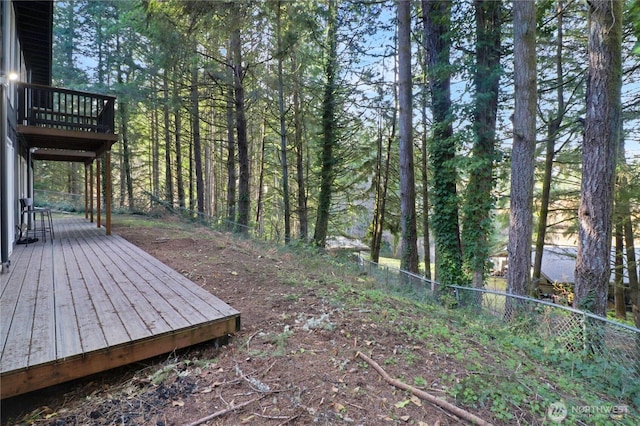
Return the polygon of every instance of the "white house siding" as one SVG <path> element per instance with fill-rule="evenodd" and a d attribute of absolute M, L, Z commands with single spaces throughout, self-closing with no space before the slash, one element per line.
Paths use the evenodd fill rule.
<path fill-rule="evenodd" d="M 12 122 L 8 118 L 8 113 L 15 110 L 15 106 L 17 102 L 14 83 L 7 80 L 4 100 L 0 99 L 2 103 L 0 118 L 5 124 L 5 129 L 0 136 L 0 143 L 4 144 L 4 157 L 0 159 L 0 179 L 6 192 L 5 196 L 8 202 L 8 210 L 0 212 L 0 220 L 6 225 L 7 235 L 0 234 L 0 239 L 8 242 L 8 255 L 12 254 L 17 236 L 17 226 L 19 222 L 20 211 L 19 204 L 19 196 L 26 191 L 26 181 L 23 177 L 23 170 L 26 176 L 26 163 L 20 154 L 19 144 L 10 135 L 15 135 L 15 131 L 6 127 Z M 3 57 L 0 66 L 0 73 L 5 79 L 12 73 L 18 73 L 21 80 L 25 79 L 25 68 L 17 32 L 13 2 L 3 1 L 0 5 L 2 16 L 1 20 L 2 36 L 0 49 Z"/>

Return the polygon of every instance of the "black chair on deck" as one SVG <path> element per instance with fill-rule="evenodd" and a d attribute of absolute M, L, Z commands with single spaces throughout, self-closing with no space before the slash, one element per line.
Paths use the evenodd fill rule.
<path fill-rule="evenodd" d="M 21 216 L 21 220 L 20 231 L 21 237 L 18 243 L 27 244 L 38 241 L 37 214 L 40 214 L 40 232 L 44 241 L 46 242 L 47 233 L 48 233 L 52 242 L 54 238 L 54 229 L 51 214 L 51 210 L 48 208 L 44 208 L 34 207 L 33 200 L 32 198 L 20 198 Z M 23 233 L 26 229 L 26 234 L 23 240 L 22 236 Z M 27 219 L 27 223 L 25 224 L 24 219 L 26 215 Z M 34 235 L 32 238 L 30 234 Z"/>

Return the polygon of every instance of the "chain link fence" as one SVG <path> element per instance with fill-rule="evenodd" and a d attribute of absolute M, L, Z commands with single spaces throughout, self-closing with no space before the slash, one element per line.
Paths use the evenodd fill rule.
<path fill-rule="evenodd" d="M 415 274 L 372 262 L 358 255 L 358 266 L 377 282 L 381 289 L 410 297 L 421 302 L 441 305 L 448 308 L 463 309 L 509 325 L 509 330 L 515 335 L 538 343 L 541 355 L 562 353 L 599 372 L 592 378 L 607 381 L 619 393 L 633 387 L 640 388 L 640 329 L 568 307 L 542 300 L 504 293 L 500 291 L 442 284 Z M 181 207 L 170 206 L 146 193 L 150 197 L 139 201 L 136 206 L 152 216 L 155 208 L 177 214 L 186 220 L 193 221 L 217 230 L 233 232 L 242 236 L 260 240 L 269 239 L 259 228 L 241 225 L 222 217 L 209 216 Z M 79 195 L 37 190 L 34 197 L 37 205 L 64 211 L 84 211 L 84 197 Z"/>
<path fill-rule="evenodd" d="M 548 356 L 547 362 L 554 363 L 559 352 L 567 359 L 575 360 L 577 365 L 590 367 L 582 376 L 596 381 L 613 393 L 630 395 L 633 391 L 638 392 L 640 381 L 640 329 L 579 310 L 542 300 L 510 294 L 499 291 L 442 284 L 411 273 L 372 262 L 358 255 L 358 263 L 361 270 L 374 279 L 382 289 L 402 294 L 424 303 L 440 304 L 448 308 L 465 309 L 504 323 L 514 335 L 526 338 L 528 342 L 535 342 L 539 350 L 535 352 L 537 358 Z"/>

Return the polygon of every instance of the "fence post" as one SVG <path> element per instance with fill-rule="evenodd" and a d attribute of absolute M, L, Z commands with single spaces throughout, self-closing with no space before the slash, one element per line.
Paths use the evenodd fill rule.
<path fill-rule="evenodd" d="M 583 352 L 585 355 L 589 352 L 587 347 L 588 343 L 587 326 L 587 318 L 586 316 L 583 312 L 581 316 L 582 334 L 582 340 Z"/>

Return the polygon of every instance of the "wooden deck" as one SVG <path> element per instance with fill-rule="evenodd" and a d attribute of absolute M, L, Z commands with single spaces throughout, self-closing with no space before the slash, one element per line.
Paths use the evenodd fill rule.
<path fill-rule="evenodd" d="M 10 269 L 0 276 L 0 397 L 6 398 L 120 366 L 233 333 L 240 328 L 240 313 L 183 276 L 117 235 L 106 236 L 105 232 L 83 218 L 71 217 L 54 217 L 55 239 L 14 247 Z"/>

